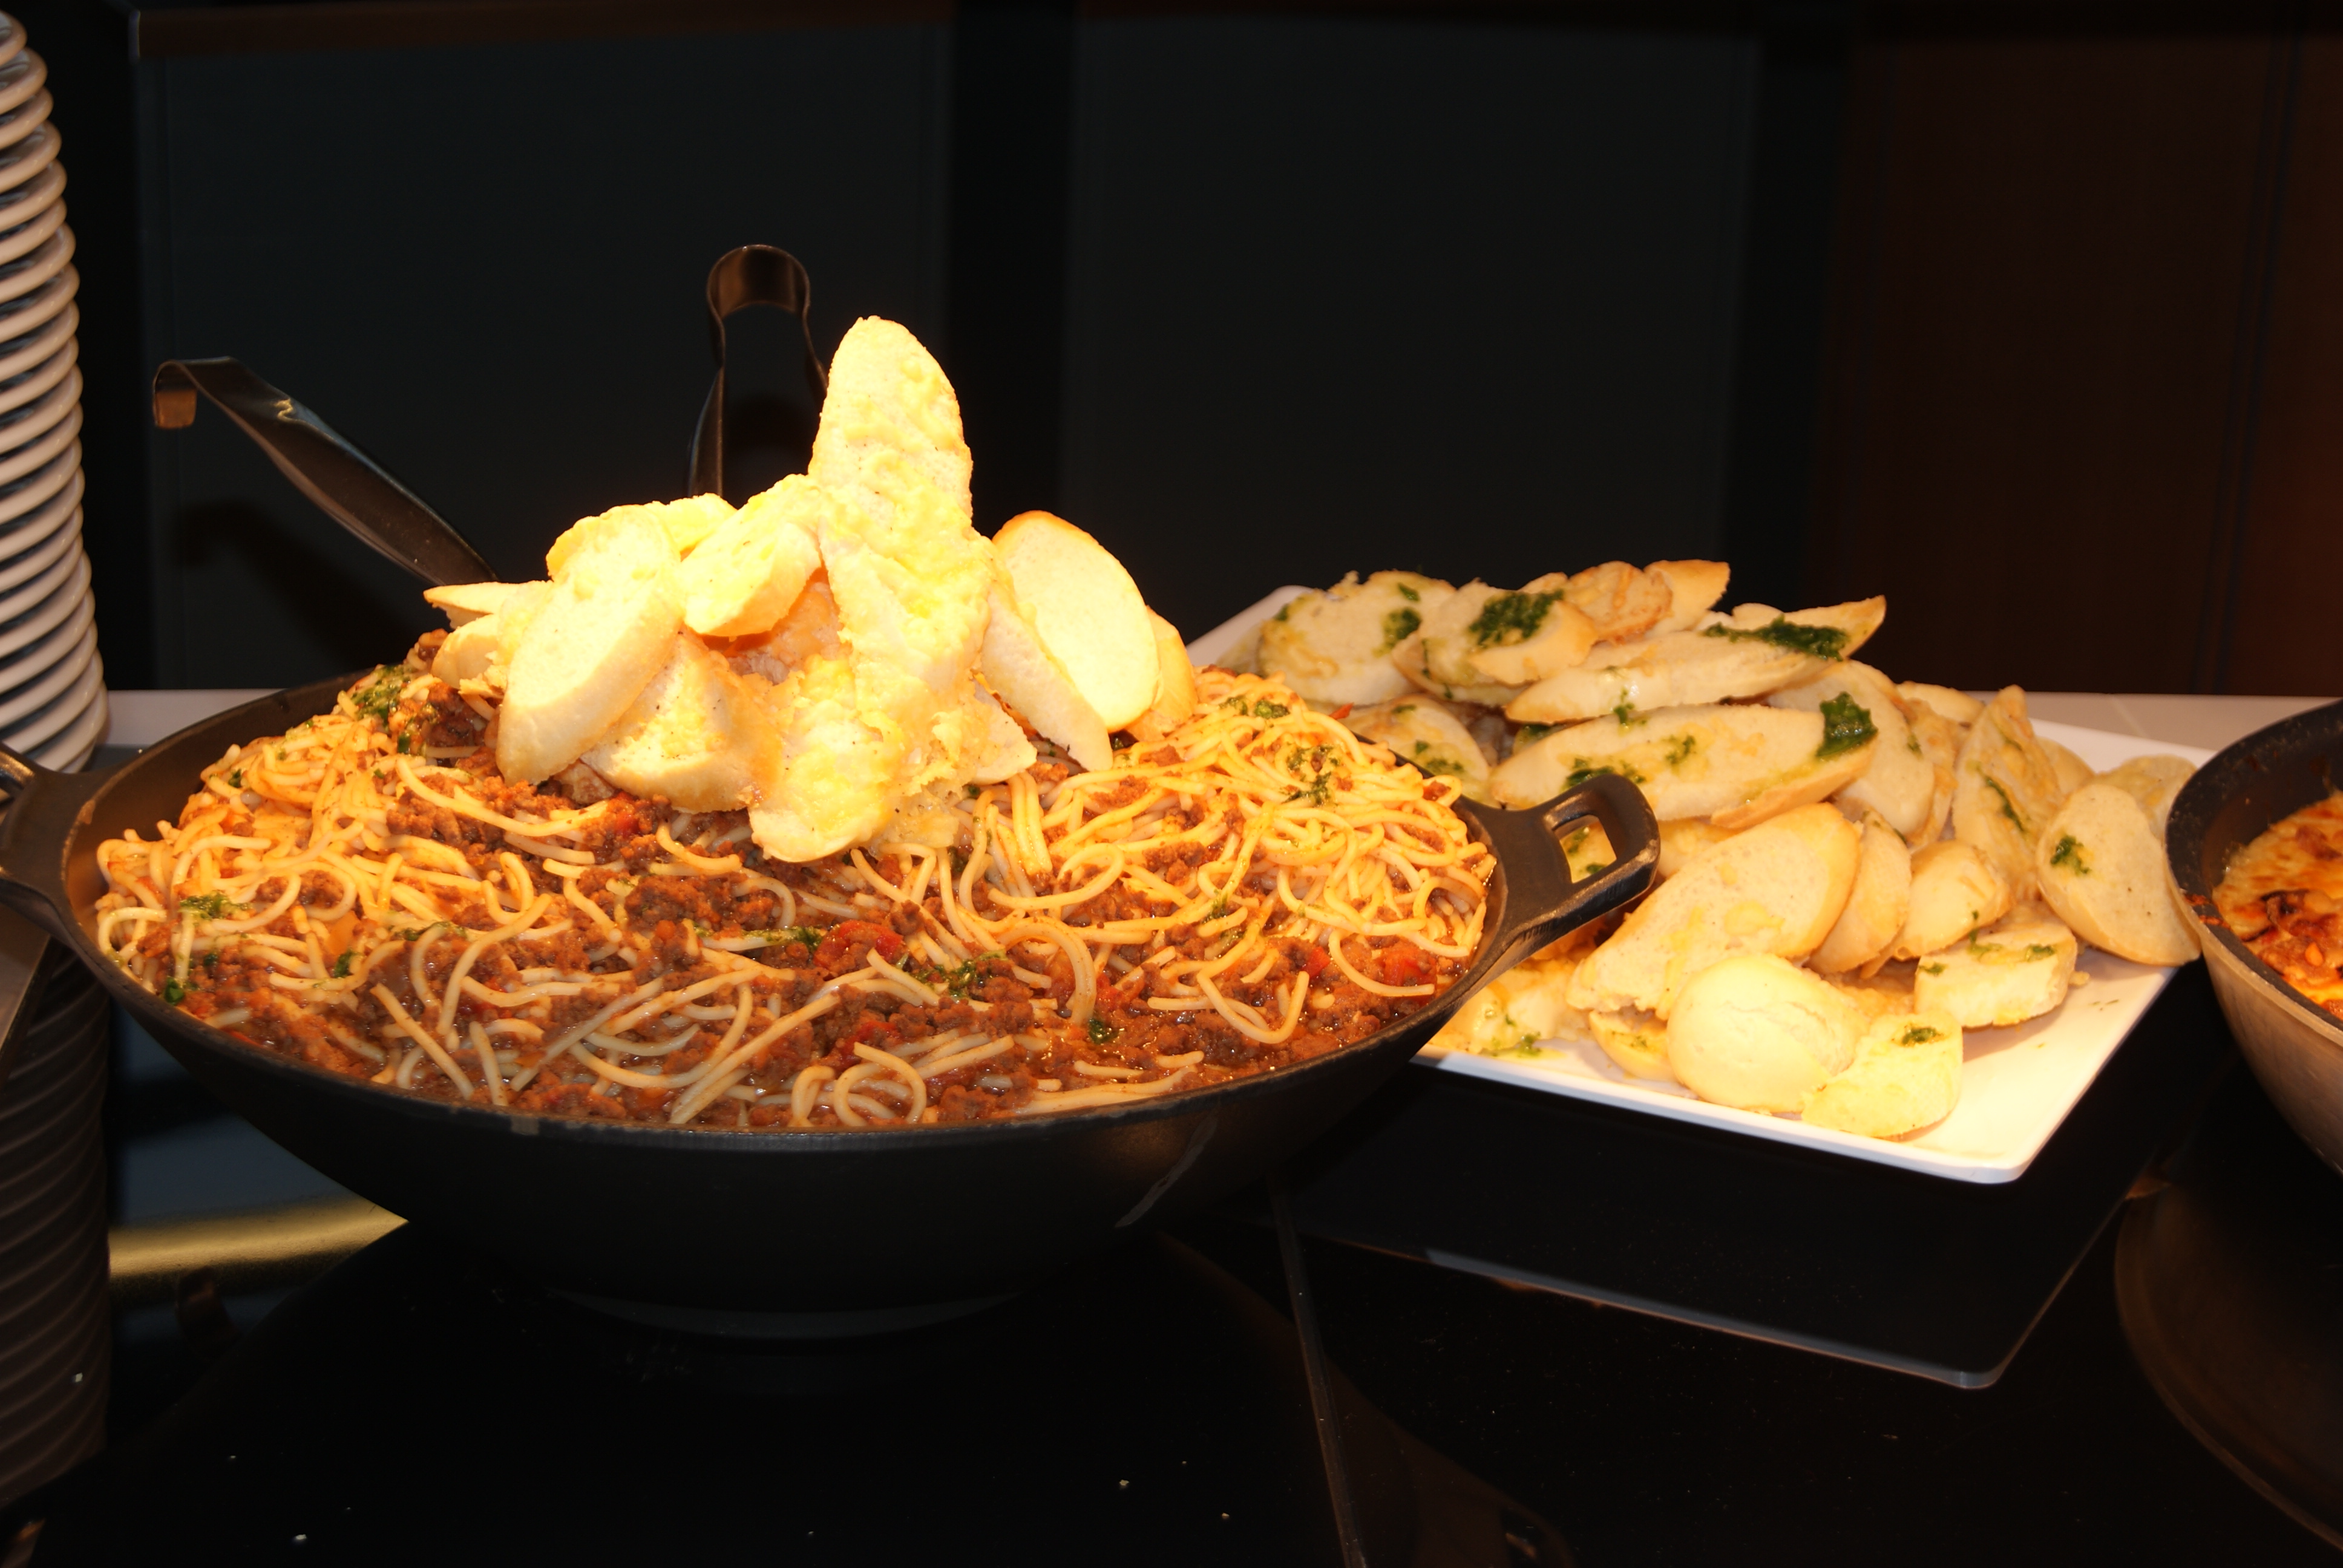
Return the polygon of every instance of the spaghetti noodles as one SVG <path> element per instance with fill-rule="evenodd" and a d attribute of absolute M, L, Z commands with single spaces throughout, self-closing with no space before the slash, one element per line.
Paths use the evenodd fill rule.
<path fill-rule="evenodd" d="M 1043 745 L 1039 763 L 819 863 L 789 865 L 757 849 L 743 811 L 696 814 L 618 793 L 579 769 L 568 796 L 507 782 L 494 767 L 494 709 L 406 665 L 384 669 L 290 732 L 232 749 L 208 769 L 178 820 L 102 844 L 98 940 L 136 980 L 174 1005 L 251 1043 L 418 1095 L 526 1111 L 707 1127 L 895 1127 L 1119 1104 L 1263 1071 L 1342 1048 L 1423 1005 L 1462 974 L 1481 938 L 1491 859 L 1453 809 L 1457 786 L 1397 764 L 1270 679 L 1205 670 L 1191 719 L 1085 773 Z"/>

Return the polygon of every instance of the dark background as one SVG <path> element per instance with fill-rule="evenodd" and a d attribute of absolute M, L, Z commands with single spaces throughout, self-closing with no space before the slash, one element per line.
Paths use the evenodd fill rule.
<path fill-rule="evenodd" d="M 168 435 L 146 427 L 144 383 L 161 357 L 236 354 L 363 444 L 516 577 L 578 515 L 683 490 L 688 441 L 709 372 L 699 288 L 709 261 L 737 243 L 780 244 L 808 264 L 822 352 L 858 314 L 900 318 L 937 350 L 962 395 L 983 527 L 1032 506 L 1061 510 L 1121 552 L 1157 607 L 1193 636 L 1276 586 L 1396 565 L 1506 583 L 1610 558 L 1716 554 L 1735 564 L 1735 598 L 1785 605 L 1886 592 L 1894 612 L 1873 653 L 1893 674 L 1978 687 L 2318 693 L 2343 689 L 2343 529 L 2330 517 L 2343 379 L 2343 35 L 2328 11 L 2298 5 L 1852 4 L 1074 7 L 900 0 L 855 6 L 719 0 L 437 0 L 132 10 L 106 0 L 32 0 L 15 8 L 51 66 L 83 286 L 91 546 L 111 685 L 277 686 L 387 658 L 427 622 L 412 585 L 325 523 L 215 414 Z M 730 487 L 739 498 L 801 463 L 813 416 L 776 312 L 735 325 Z"/>

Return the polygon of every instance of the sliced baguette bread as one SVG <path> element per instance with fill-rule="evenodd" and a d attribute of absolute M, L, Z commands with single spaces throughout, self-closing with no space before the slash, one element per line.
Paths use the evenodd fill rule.
<path fill-rule="evenodd" d="M 672 639 L 672 655 L 612 729 L 581 759 L 605 779 L 640 797 L 663 797 L 688 811 L 735 809 L 749 803 L 753 781 L 754 740 L 749 730 L 759 719 L 724 658 L 688 634 Z"/>
<path fill-rule="evenodd" d="M 1857 1043 L 1855 1060 L 1848 1069 L 1805 1096 L 1801 1117 L 1808 1123 L 1871 1137 L 1894 1138 L 1941 1121 L 1956 1107 L 1960 1095 L 1963 1042 L 1961 1025 L 1948 1013 L 1898 1011 L 1873 1019 Z"/>
<path fill-rule="evenodd" d="M 1121 563 L 1085 530 L 1046 512 L 1027 512 L 1009 520 L 993 538 L 993 548 L 1040 636 L 1110 732 L 1123 729 L 1149 710 L 1157 696 L 1160 664 L 1154 624 L 1135 584 Z"/>
<path fill-rule="evenodd" d="M 1798 1111 L 1809 1095 L 1851 1065 L 1867 1020 L 1860 1008 L 1816 976 L 1771 954 L 1745 954 L 1723 960 L 1687 983 L 1666 1025 L 1667 1059 L 1678 1081 L 1712 1102 L 1765 1112 Z"/>
<path fill-rule="evenodd" d="M 575 525 L 557 539 L 547 552 L 548 576 L 556 578 L 593 526 L 620 513 L 637 515 L 659 524 L 676 558 L 683 558 L 733 513 L 734 508 L 719 496 L 709 494 L 673 501 L 644 503 L 617 508 Z"/>
<path fill-rule="evenodd" d="M 447 615 L 451 629 L 460 628 L 468 623 L 496 612 L 510 594 L 523 585 L 499 582 L 483 582 L 470 584 L 434 586 L 424 590 L 424 599 Z"/>
<path fill-rule="evenodd" d="M 803 475 L 792 475 L 751 499 L 706 538 L 679 569 L 686 626 L 701 636 L 731 638 L 759 636 L 779 624 L 822 561 L 817 538 L 830 504 L 820 488 Z"/>
<path fill-rule="evenodd" d="M 1039 633 L 1005 577 L 993 587 L 990 600 L 990 614 L 980 652 L 980 667 L 985 682 L 1036 731 L 1062 746 L 1088 770 L 1110 767 L 1113 754 L 1109 732 L 1101 717 Z"/>
<path fill-rule="evenodd" d="M 2010 1026 L 2053 1010 L 2065 1000 L 2079 950 L 2074 932 L 2040 905 L 2024 903 L 1987 930 L 1921 959 L 1914 977 L 1915 1009 L 1947 1012 L 1966 1029 Z"/>
<path fill-rule="evenodd" d="M 2014 904 L 2011 888 L 1996 866 L 1973 845 L 1956 839 L 1942 839 L 1921 847 L 1911 857 L 1907 914 L 1887 953 L 1892 959 L 1917 959 L 1962 940 L 1967 933 L 2001 919 Z"/>
<path fill-rule="evenodd" d="M 1193 714 L 1197 701 L 1193 666 L 1176 628 L 1151 610 L 1150 617 L 1157 645 L 1159 678 L 1156 699 L 1148 712 L 1131 725 L 1132 733 L 1140 739 L 1157 739 Z"/>
<path fill-rule="evenodd" d="M 675 581 L 676 557 L 663 527 L 639 508 L 627 508 L 586 524 L 563 568 L 520 632 L 510 658 L 497 745 L 498 768 L 510 780 L 539 781 L 572 763 L 615 724 L 669 661 L 681 624 L 681 603 Z"/>
<path fill-rule="evenodd" d="M 1861 843 L 1855 878 L 1844 910 L 1809 961 L 1817 972 L 1835 975 L 1857 970 L 1881 960 L 1904 927 L 1909 910 L 1912 879 L 1911 856 L 1902 838 L 1875 812 L 1866 811 L 1861 823 Z"/>
<path fill-rule="evenodd" d="M 2134 795 L 2115 782 L 2093 781 L 2074 791 L 2049 819 L 2036 846 L 2035 869 L 2043 898 L 2082 940 L 2132 961 L 2152 965 L 2178 965 L 2198 957 L 2192 920 L 2186 920 L 2172 891 L 2165 849 L 2155 823 Z"/>

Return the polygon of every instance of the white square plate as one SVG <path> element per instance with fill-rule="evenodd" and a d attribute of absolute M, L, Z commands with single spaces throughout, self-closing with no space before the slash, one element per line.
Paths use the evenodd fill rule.
<path fill-rule="evenodd" d="M 1798 1117 L 1767 1115 L 1704 1102 L 1680 1087 L 1629 1078 L 1592 1043 L 1551 1041 L 1526 1055 L 1491 1057 L 1427 1046 L 1414 1060 L 1430 1067 L 1896 1166 L 1946 1179 L 1985 1183 L 2008 1182 L 2023 1173 L 2161 991 L 2173 970 L 2142 966 L 2087 948 L 2077 969 L 2090 977 L 2056 1012 L 2016 1027 L 1966 1030 L 1962 1096 L 1954 1112 L 1941 1122 L 1903 1139 L 1880 1140 L 1806 1125 Z M 2100 771 L 2135 756 L 2176 754 L 2201 766 L 2212 754 L 2207 750 L 2039 720 L 2036 731 L 2065 745 Z M 1286 587 L 1189 645 L 1192 658 L 1203 664 L 1227 652 L 1246 632 L 1304 589 Z"/>

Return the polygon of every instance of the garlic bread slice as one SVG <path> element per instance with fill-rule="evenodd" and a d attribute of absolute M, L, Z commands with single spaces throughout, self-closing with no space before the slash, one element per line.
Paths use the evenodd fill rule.
<path fill-rule="evenodd" d="M 431 666 L 432 675 L 454 687 L 468 679 L 485 679 L 496 663 L 501 630 L 497 615 L 491 614 L 466 620 L 450 632 L 435 654 Z"/>
<path fill-rule="evenodd" d="M 1455 591 L 1444 581 L 1404 571 L 1380 571 L 1362 582 L 1353 572 L 1322 593 L 1308 593 L 1289 603 L 1262 626 L 1254 667 L 1259 673 L 1278 678 L 1308 701 L 1326 709 L 1393 701 L 1415 687 L 1391 661 L 1392 650 L 1420 629 L 1425 614 Z"/>
<path fill-rule="evenodd" d="M 1584 954 L 1574 950 L 1564 954 L 1530 958 L 1493 980 L 1463 1007 L 1433 1038 L 1433 1044 L 1483 1055 L 1529 1054 L 1538 1044 L 1551 1040 L 1584 1040 L 1591 1038 L 1586 1016 L 1567 1005 L 1567 980 Z"/>
<path fill-rule="evenodd" d="M 1713 963 L 1736 954 L 1768 953 L 1788 958 L 1803 958 L 1822 943 L 1844 908 L 1856 874 L 1860 840 L 1856 829 L 1829 806 L 1810 804 L 1727 840 L 1698 856 L 1678 874 L 1658 887 L 1573 975 L 1570 1003 L 1590 1012 L 1638 1008 L 1667 1019 L 1684 985 Z"/>
<path fill-rule="evenodd" d="M 1899 682 L 1897 689 L 1909 707 L 1927 709 L 1961 730 L 1973 723 L 1985 706 L 1980 700 L 1956 689 L 1927 682 Z"/>
<path fill-rule="evenodd" d="M 569 765 L 616 723 L 668 662 L 681 625 L 682 603 L 675 580 L 676 557 L 663 527 L 642 508 L 622 508 L 578 526 L 572 552 L 523 628 L 511 654 L 497 743 L 498 768 L 509 780 L 536 782 Z"/>
<path fill-rule="evenodd" d="M 1534 618 L 1528 605 L 1515 604 L 1510 610 L 1503 602 L 1520 597 L 1475 579 L 1423 609 L 1422 627 L 1395 645 L 1389 657 L 1393 667 L 1416 687 L 1445 699 L 1502 708 L 1523 689 L 1517 684 L 1500 683 L 1473 666 L 1470 655 L 1502 638 L 1508 628 L 1543 624 L 1543 610 Z M 1560 602 L 1558 593 L 1548 604 Z"/>
<path fill-rule="evenodd" d="M 2022 689 L 2010 686 L 1995 696 L 1972 726 L 1956 763 L 1951 820 L 1955 838 L 1972 844 L 1995 863 L 2020 903 L 2035 896 L 2035 845 L 2062 798 L 2056 767 L 2033 733 Z"/>
<path fill-rule="evenodd" d="M 1110 735 L 1101 717 L 1041 637 L 1004 576 L 990 594 L 990 613 L 980 657 L 984 681 L 1021 717 L 1038 732 L 1067 749 L 1083 768 L 1095 770 L 1111 766 L 1112 755 Z"/>
<path fill-rule="evenodd" d="M 2171 888 L 2165 849 L 2152 819 L 2133 794 L 2111 781 L 2088 782 L 2065 800 L 2046 826 L 2036 848 L 2036 870 L 2043 898 L 2084 941 L 2137 963 L 2177 966 L 2199 956 L 2191 921 L 2185 918 Z"/>
<path fill-rule="evenodd" d="M 1517 736 L 1513 755 L 1491 772 L 1491 789 L 1498 802 L 1516 808 L 1538 805 L 1597 772 L 1614 772 L 1641 787 L 1662 821 L 1745 812 L 1757 802 L 1818 787 L 1824 795 L 1845 783 L 1844 753 L 1823 759 L 1825 726 L 1820 715 L 1757 706 L 1712 705 L 1596 719 L 1548 731 L 1526 728 Z"/>
<path fill-rule="evenodd" d="M 1908 838 L 1918 833 L 1926 822 L 1935 798 L 1936 772 L 1909 724 L 1906 708 L 1894 685 L 1873 667 L 1851 660 L 1831 664 L 1810 678 L 1773 692 L 1764 699 L 1769 706 L 1844 716 L 1845 722 L 1854 724 L 1856 713 L 1845 706 L 1851 701 L 1877 732 L 1878 741 L 1861 774 L 1835 792 L 1851 817 L 1875 810 L 1894 831 Z"/>
<path fill-rule="evenodd" d="M 1956 1109 L 1960 1094 L 1963 1056 L 1962 1025 L 1950 1015 L 1940 1011 L 1901 1011 L 1874 1019 L 1858 1041 L 1853 1064 L 1806 1096 L 1800 1114 L 1807 1123 L 1875 1138 L 1896 1137 L 1941 1121 Z"/>
<path fill-rule="evenodd" d="M 2097 777 L 2097 781 L 2118 787 L 2133 796 L 2146 814 L 2159 842 L 2164 840 L 2170 810 L 2178 792 L 2196 770 L 2193 764 L 2171 755 L 2153 755 L 2131 759 Z"/>
<path fill-rule="evenodd" d="M 1644 570 L 1665 586 L 1671 594 L 1669 608 L 1650 629 L 1654 634 L 1692 629 L 1722 597 L 1729 584 L 1730 571 L 1727 563 L 1702 560 L 1653 562 Z"/>
<path fill-rule="evenodd" d="M 1783 615 L 1765 606 L 1745 606 L 1702 629 L 1674 632 L 1626 643 L 1603 645 L 1581 665 L 1544 678 L 1505 705 L 1508 716 L 1521 722 L 1554 723 L 1588 719 L 1597 714 L 1704 704 L 1758 696 L 1808 677 L 1856 650 L 1885 621 L 1885 599 L 1875 598 Z"/>
<path fill-rule="evenodd" d="M 1862 1010 L 1823 980 L 1770 954 L 1747 954 L 1725 959 L 1691 980 L 1667 1022 L 1667 1055 L 1676 1079 L 1706 1101 L 1753 1111 L 1779 1113 L 1800 1111 L 1808 1096 L 1851 1065 L 1867 1021 Z"/>
<path fill-rule="evenodd" d="M 436 586 L 424 589 L 424 598 L 447 615 L 452 630 L 497 611 L 510 594 L 524 585 L 492 581 L 468 584 Z"/>
<path fill-rule="evenodd" d="M 1810 958 L 1811 967 L 1819 973 L 1834 975 L 1858 970 L 1883 957 L 1903 928 L 1909 911 L 1912 876 L 1910 853 L 1901 837 L 1875 811 L 1865 811 L 1860 826 L 1861 841 L 1855 877 L 1846 902 L 1833 928 Z"/>
<path fill-rule="evenodd" d="M 1132 735 L 1142 740 L 1158 739 L 1193 713 L 1197 701 L 1193 667 L 1178 630 L 1170 623 L 1150 610 L 1150 620 L 1156 638 L 1159 676 L 1156 698 L 1149 710 L 1131 726 Z"/>
<path fill-rule="evenodd" d="M 993 547 L 1037 632 L 1109 731 L 1121 730 L 1151 709 L 1158 690 L 1160 670 L 1154 626 L 1138 588 L 1120 561 L 1086 531 L 1047 512 L 1026 512 L 1008 521 L 993 538 Z"/>
<path fill-rule="evenodd" d="M 1389 749 L 1400 760 L 1412 764 L 1428 776 L 1453 778 L 1467 798 L 1491 803 L 1488 767 L 1476 742 L 1462 722 L 1436 699 L 1420 695 L 1409 699 L 1355 709 L 1343 722 L 1357 736 Z"/>
<path fill-rule="evenodd" d="M 610 732 L 582 756 L 586 764 L 617 787 L 641 797 L 663 797 L 688 811 L 735 809 L 749 803 L 756 747 L 749 731 L 762 718 L 753 711 L 727 660 L 690 635 L 675 638 L 670 658 Z"/>
<path fill-rule="evenodd" d="M 710 494 L 664 502 L 651 502 L 619 508 L 580 522 L 560 535 L 548 550 L 546 559 L 548 577 L 558 577 L 593 524 L 622 512 L 659 523 L 676 558 L 682 558 L 733 514 L 734 508 L 719 496 Z"/>
<path fill-rule="evenodd" d="M 769 632 L 785 618 L 807 583 L 823 566 L 818 537 L 831 503 L 816 484 L 802 475 L 792 475 L 754 498 L 709 535 L 679 568 L 679 581 L 684 597 L 686 626 L 702 637 L 754 637 Z"/>
<path fill-rule="evenodd" d="M 1667 1023 L 1648 1012 L 1632 1009 L 1585 1015 L 1593 1039 L 1607 1057 L 1632 1078 L 1674 1083 L 1678 1080 L 1667 1056 Z"/>
<path fill-rule="evenodd" d="M 1992 861 L 1973 845 L 1958 839 L 1941 839 L 1920 847 L 1911 856 L 1909 893 L 1906 920 L 1887 952 L 1891 959 L 1910 960 L 1928 955 L 2002 918 L 2016 901 L 2007 879 Z"/>
<path fill-rule="evenodd" d="M 1599 640 L 1617 643 L 1639 638 L 1655 628 L 1674 608 L 1674 594 L 1667 580 L 1624 562 L 1613 561 L 1570 575 L 1564 585 L 1567 603 L 1581 612 Z"/>
<path fill-rule="evenodd" d="M 2066 999 L 2079 949 L 2073 931 L 2039 905 L 2023 904 L 1991 927 L 1920 960 L 1913 980 L 1916 1010 L 1949 1013 L 1964 1029 L 2011 1026 L 2055 1010 Z"/>

